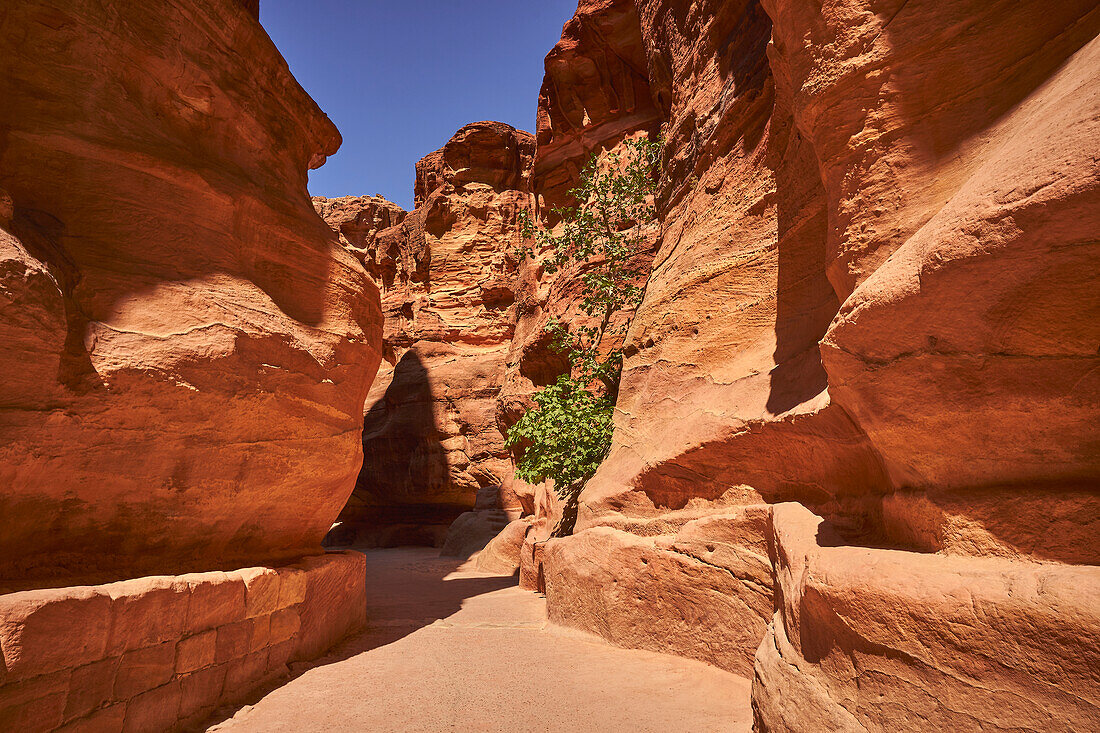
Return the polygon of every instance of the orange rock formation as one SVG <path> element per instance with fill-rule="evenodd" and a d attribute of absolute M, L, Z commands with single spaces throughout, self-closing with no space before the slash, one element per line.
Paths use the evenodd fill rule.
<path fill-rule="evenodd" d="M 546 589 L 550 617 L 627 645 L 685 654 L 755 676 L 754 703 L 759 730 L 852 729 L 1089 728 L 1100 719 L 1091 644 L 1100 624 L 1094 586 L 1100 580 L 1097 351 L 1100 302 L 1096 298 L 1100 89 L 1095 74 L 1100 14 L 1092 3 L 933 3 L 776 0 L 696 3 L 636 0 L 639 31 L 666 142 L 659 208 L 663 231 L 643 302 L 632 322 L 610 456 L 584 490 L 575 535 L 523 548 L 523 578 Z M 553 522 L 553 502 L 537 507 Z M 1040 639 L 1067 639 L 1055 650 Z"/>
<path fill-rule="evenodd" d="M 88 569 L 116 575 L 138 555 L 151 567 L 288 559 L 314 548 L 350 491 L 361 444 L 367 455 L 334 541 L 441 543 L 448 523 L 447 552 L 466 555 L 499 528 L 476 564 L 545 591 L 548 617 L 626 646 L 684 655 L 752 678 L 756 730 L 1091 730 L 1100 726 L 1100 449 L 1100 167 L 1100 11 L 1094 2 L 858 0 L 583 0 L 547 59 L 535 137 L 499 123 L 472 123 L 416 165 L 414 212 L 376 196 L 313 200 L 330 231 L 307 208 L 304 170 L 335 150 L 339 135 L 298 87 L 255 21 L 255 3 L 213 0 L 142 9 L 124 26 L 103 9 L 64 10 L 39 0 L 0 13 L 26 31 L 0 39 L 0 190 L 0 326 L 7 383 L 0 397 L 1 578 L 22 581 Z M 231 674 L 249 684 L 323 648 L 359 622 L 360 574 L 350 554 L 280 568 L 0 597 L 0 710 L 56 725 L 90 714 L 142 722 L 168 698 L 181 717 L 225 697 Z M 641 306 L 611 319 L 631 329 L 602 346 L 626 351 L 610 455 L 583 491 L 574 533 L 553 538 L 562 510 L 551 488 L 513 480 L 503 432 L 569 364 L 550 348 L 549 322 L 583 325 L 577 270 L 547 275 L 542 252 L 519 263 L 517 213 L 530 207 L 552 228 L 585 161 L 640 135 L 665 137 L 658 199 L 660 234 L 639 258 L 651 265 Z M 168 598 L 190 598 L 179 632 L 162 639 L 149 629 L 147 609 Z M 64 650 L 42 644 L 50 629 L 76 618 L 95 620 Z M 89 67 L 93 60 L 121 71 L 110 84 Z M 238 68 L 241 48 L 260 63 Z"/>
<path fill-rule="evenodd" d="M 339 147 L 340 134 L 297 83 L 258 22 L 256 0 L 180 0 L 170 3 L 80 3 L 30 0 L 0 8 L 0 374 L 0 727 L 6 731 L 94 730 L 161 731 L 199 722 L 219 705 L 246 697 L 256 686 L 286 674 L 288 661 L 315 657 L 364 621 L 363 557 L 321 553 L 320 542 L 351 492 L 361 460 L 362 406 L 381 357 L 382 321 L 377 287 L 310 207 L 305 175 Z"/>
<path fill-rule="evenodd" d="M 415 210 L 407 213 L 379 198 L 316 199 L 314 205 L 373 276 L 381 289 L 385 317 L 384 348 L 386 361 L 367 399 L 363 444 L 366 457 L 353 495 L 340 517 L 342 525 L 333 541 L 386 545 L 404 542 L 441 543 L 448 525 L 464 510 L 473 508 L 479 488 L 501 485 L 511 469 L 496 415 L 496 402 L 514 329 L 517 258 L 512 251 L 520 242 L 516 215 L 529 207 L 529 181 L 534 144 L 532 136 L 502 123 L 482 122 L 464 126 L 441 148 L 416 164 Z"/>
<path fill-rule="evenodd" d="M 376 287 L 309 207 L 306 168 L 319 165 L 340 145 L 339 132 L 298 85 L 258 22 L 235 2 L 154 4 L 128 9 L 125 23 L 107 7 L 35 1 L 5 8 L 2 40 L 0 186 L 6 193 L 1 248 L 4 389 L 0 395 L 0 515 L 0 578 L 26 580 L 36 575 L 226 567 L 249 561 L 285 558 L 316 548 L 350 492 L 360 459 L 361 407 L 380 358 L 381 319 Z"/>

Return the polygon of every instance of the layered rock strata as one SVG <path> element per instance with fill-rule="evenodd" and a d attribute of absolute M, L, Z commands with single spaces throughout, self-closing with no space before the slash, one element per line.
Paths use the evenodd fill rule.
<path fill-rule="evenodd" d="M 644 299 L 631 326 L 610 456 L 584 490 L 574 536 L 525 543 L 520 582 L 546 591 L 550 617 L 626 645 L 685 654 L 743 673 L 755 667 L 754 702 L 759 730 L 809 729 L 826 723 L 840 730 L 1093 727 L 1100 715 L 1086 647 L 1100 616 L 1088 593 L 1100 575 L 1096 537 L 1100 468 L 1096 464 L 1100 303 L 1095 296 L 1100 91 L 1094 73 L 1100 14 L 1091 2 L 958 4 L 780 0 L 727 3 L 639 0 L 634 5 L 666 145 L 659 206 L 663 231 Z M 534 495 L 535 513 L 555 513 L 552 497 Z M 1066 639 L 1066 648 L 1041 649 L 1045 637 Z M 1053 659 L 1063 655 L 1076 660 L 1060 673 Z"/>
<path fill-rule="evenodd" d="M 0 439 L 0 726 L 7 730 L 174 730 L 286 673 L 287 662 L 315 657 L 364 621 L 364 570 L 361 556 L 321 554 L 320 541 L 350 494 L 361 459 L 362 406 L 381 356 L 382 321 L 377 287 L 310 207 L 305 175 L 339 147 L 340 134 L 297 83 L 258 22 L 256 2 L 197 0 L 144 4 L 63 3 L 35 0 L 0 9 L 0 230 Z"/>
<path fill-rule="evenodd" d="M 178 572 L 282 561 L 314 551 L 351 491 L 361 454 L 362 405 L 379 361 L 382 322 L 376 287 L 310 207 L 305 173 L 338 149 L 340 134 L 297 83 L 258 22 L 239 1 L 217 0 L 135 5 L 122 12 L 105 5 L 34 0 L 4 8 L 0 56 L 0 187 L 6 194 L 0 217 L 0 328 L 5 346 L 0 356 L 0 486 L 0 582 L 26 587 L 42 577 L 82 577 L 97 582 L 149 572 Z"/>
<path fill-rule="evenodd" d="M 517 259 L 513 251 L 520 243 L 517 215 L 530 207 L 529 182 L 534 144 L 533 136 L 500 123 L 484 122 L 464 126 L 441 148 L 416 164 L 415 209 L 407 214 L 379 198 L 315 200 L 315 206 L 379 283 L 385 317 L 384 346 L 386 361 L 367 399 L 363 442 L 366 458 L 354 492 L 340 517 L 341 526 L 332 541 L 387 545 L 409 542 L 442 543 L 448 525 L 461 513 L 473 508 L 479 489 L 501 485 L 510 472 L 509 455 L 496 419 L 496 402 L 515 325 Z"/>
<path fill-rule="evenodd" d="M 649 88 L 645 51 L 639 31 L 637 12 L 633 0 L 581 0 L 573 17 L 564 25 L 561 39 L 545 58 L 545 75 L 539 98 L 536 126 L 537 147 L 532 179 L 539 207 L 545 217 L 553 224 L 555 207 L 576 205 L 567 192 L 576 185 L 579 173 L 591 157 L 612 148 L 625 137 L 642 130 L 656 130 L 660 120 L 656 104 Z"/>

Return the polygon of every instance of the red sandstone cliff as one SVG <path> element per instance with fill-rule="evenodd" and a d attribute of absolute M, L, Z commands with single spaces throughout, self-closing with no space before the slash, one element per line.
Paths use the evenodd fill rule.
<path fill-rule="evenodd" d="M 592 158 L 620 151 L 623 140 L 643 136 L 656 137 L 659 118 L 645 71 L 645 57 L 636 9 L 630 0 L 597 0 L 581 2 L 574 16 L 563 27 L 562 38 L 545 58 L 545 75 L 539 98 L 536 141 L 531 188 L 540 225 L 552 228 L 560 223 L 554 209 L 580 205 L 568 192 L 579 184 L 580 171 Z M 543 266 L 549 252 L 538 252 L 520 264 L 517 287 L 516 331 L 508 355 L 503 385 L 499 393 L 498 419 L 503 429 L 512 425 L 533 404 L 529 395 L 550 383 L 569 368 L 565 355 L 551 349 L 553 338 L 547 327 L 554 321 L 576 331 L 577 327 L 597 325 L 582 310 L 581 268 L 573 267 L 550 275 Z M 509 477 L 506 489 L 539 524 L 528 536 L 528 543 L 546 539 L 560 518 L 557 498 L 549 486 L 532 486 Z M 604 352 L 621 347 L 632 311 L 613 312 L 600 347 Z M 636 255 L 635 268 L 648 274 L 656 243 L 654 239 Z"/>
<path fill-rule="evenodd" d="M 122 15 L 105 6 L 40 1 L 5 6 L 0 44 L 0 189 L 6 191 L 2 217 L 0 327 L 3 332 L 0 444 L 0 578 L 25 580 L 33 575 L 221 567 L 241 561 L 292 556 L 316 548 L 352 489 L 361 456 L 362 405 L 378 364 L 381 327 L 377 288 L 310 208 L 305 173 L 338 149 L 340 134 L 297 83 L 255 18 L 233 1 L 133 5 Z"/>
<path fill-rule="evenodd" d="M 583 0 L 547 59 L 535 138 L 498 123 L 470 124 L 416 166 L 416 210 L 407 213 L 379 196 L 314 200 L 332 233 L 308 210 L 304 170 L 335 150 L 339 135 L 296 84 L 257 24 L 255 3 L 210 0 L 112 13 L 33 2 L 1 10 L 0 71 L 0 330 L 2 334 L 0 579 L 24 581 L 81 570 L 107 574 L 274 559 L 313 550 L 350 489 L 361 441 L 367 456 L 342 520 L 365 541 L 438 540 L 447 522 L 465 507 L 493 511 L 492 485 L 531 517 L 509 525 L 482 555 L 504 573 L 520 558 L 523 582 L 546 590 L 550 618 L 630 646 L 680 654 L 754 677 L 753 704 L 758 730 L 1091 730 L 1100 722 L 1100 622 L 1098 412 L 1100 145 L 1100 11 L 1084 0 L 933 3 L 925 0 Z M 86 715 L 133 726 L 182 710 L 188 683 L 216 680 L 188 710 L 203 710 L 292 657 L 314 655 L 356 622 L 354 603 L 329 604 L 362 592 L 360 569 L 347 558 L 339 568 L 254 569 L 5 596 L 0 611 L 4 672 L 0 711 L 49 728 Z M 586 159 L 658 130 L 666 139 L 656 238 L 644 301 L 632 317 L 611 454 L 585 489 L 574 535 L 547 540 L 561 512 L 549 490 L 512 481 L 502 432 L 566 366 L 545 338 L 550 319 L 578 326 L 576 271 L 547 276 L 538 256 L 516 263 L 516 212 L 532 204 L 548 227 Z M 82 675 L 110 683 L 112 697 L 89 703 Z M 380 350 L 388 362 L 358 425 Z"/>
<path fill-rule="evenodd" d="M 287 673 L 287 663 L 314 658 L 364 622 L 364 560 L 359 554 L 320 554 L 322 539 L 351 492 L 361 460 L 362 406 L 381 357 L 382 324 L 377 287 L 310 207 L 306 172 L 337 150 L 341 136 L 296 81 L 258 22 L 256 0 L 176 0 L 170 3 L 90 3 L 31 0 L 0 6 L 0 419 L 0 729 L 24 732 L 60 730 L 162 731 L 186 729 Z"/>
<path fill-rule="evenodd" d="M 610 456 L 584 490 L 575 535 L 524 548 L 525 579 L 542 578 L 552 619 L 602 634 L 618 643 L 691 656 L 756 676 L 754 703 L 760 730 L 811 729 L 822 722 L 842 730 L 992 727 L 1089 727 L 1100 715 L 1088 669 L 1097 660 L 1077 641 L 1045 648 L 1042 638 L 1090 639 L 1100 626 L 1095 605 L 1098 487 L 1096 271 L 1098 104 L 1094 51 L 1100 18 L 1091 3 L 932 4 L 782 1 L 685 3 L 674 0 L 638 0 L 634 5 L 666 144 L 660 208 L 662 232 L 646 294 L 631 327 Z M 949 645 L 939 641 L 958 623 L 969 630 Z M 986 696 L 985 683 L 1005 688 L 996 703 Z"/>
<path fill-rule="evenodd" d="M 448 525 L 460 512 L 473 508 L 479 488 L 501 485 L 511 470 L 496 416 L 496 404 L 515 321 L 517 214 L 530 206 L 529 181 L 534 145 L 533 136 L 500 123 L 484 122 L 464 126 L 441 148 L 416 164 L 415 210 L 407 214 L 381 199 L 315 199 L 320 214 L 342 234 L 349 249 L 363 261 L 381 289 L 385 318 L 384 349 L 386 361 L 367 400 L 363 444 L 366 457 L 353 495 L 340 517 L 344 527 L 334 540 L 384 544 L 417 541 L 439 544 Z"/>
<path fill-rule="evenodd" d="M 581 0 L 575 15 L 564 25 L 561 39 L 545 58 L 545 75 L 538 102 L 536 156 L 533 173 L 533 189 L 546 216 L 551 217 L 550 208 L 575 205 L 567 192 L 576 185 L 579 172 L 592 156 L 611 148 L 624 137 L 642 130 L 657 129 L 659 117 L 646 72 L 646 57 L 639 29 L 637 13 L 632 0 Z"/>

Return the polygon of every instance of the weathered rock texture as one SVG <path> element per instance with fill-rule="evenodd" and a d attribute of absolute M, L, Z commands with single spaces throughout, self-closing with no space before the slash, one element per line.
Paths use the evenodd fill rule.
<path fill-rule="evenodd" d="M 305 173 L 338 148 L 340 134 L 294 79 L 257 20 L 238 2 L 211 0 L 114 6 L 34 0 L 0 10 L 4 30 L 0 42 L 0 186 L 6 193 L 0 241 L 0 370 L 5 376 L 0 398 L 0 579 L 24 581 L 36 575 L 206 569 L 288 558 L 316 548 L 351 490 L 360 461 L 362 405 L 377 366 L 382 325 L 375 286 L 310 207 Z"/>
<path fill-rule="evenodd" d="M 0 596 L 0 729 L 28 733 L 57 730 L 172 731 L 204 721 L 218 706 L 244 701 L 256 688 L 287 675 L 287 663 L 313 658 L 365 623 L 365 558 L 359 553 L 333 553 L 309 558 L 293 566 L 140 578 L 103 585 L 26 591 Z"/>
<path fill-rule="evenodd" d="M 460 515 L 449 527 L 439 555 L 446 557 L 468 558 L 484 548 L 502 532 L 510 523 L 507 513 L 502 510 L 500 486 L 488 486 L 479 490 L 473 509 Z M 515 556 L 518 568 L 518 547 Z"/>
<path fill-rule="evenodd" d="M 0 729 L 171 731 L 287 672 L 286 662 L 314 657 L 364 620 L 363 558 L 355 555 L 318 555 L 322 538 L 351 491 L 361 458 L 362 405 L 380 359 L 382 324 L 377 287 L 310 207 L 305 175 L 339 147 L 339 133 L 295 81 L 256 19 L 256 2 L 201 0 L 122 5 L 34 0 L 0 8 L 0 340 L 0 591 L 19 590 L 0 595 Z M 150 571 L 188 574 L 137 577 Z"/>
<path fill-rule="evenodd" d="M 575 14 L 563 27 L 562 38 L 545 59 L 545 75 L 539 99 L 537 119 L 537 151 L 533 174 L 533 187 L 543 213 L 551 219 L 554 207 L 576 205 L 567 192 L 576 185 L 578 174 L 592 156 L 612 148 L 624 138 L 641 130 L 656 130 L 660 120 L 646 74 L 646 61 L 634 0 L 581 0 Z"/>
<path fill-rule="evenodd" d="M 846 546 L 829 525 L 796 503 L 774 506 L 770 541 L 776 566 L 776 614 L 756 657 L 753 703 L 758 731 L 812 730 L 858 731 L 995 730 L 1074 731 L 1094 729 L 1100 720 L 1097 646 L 1092 642 L 1100 633 L 1100 615 L 1097 611 L 1100 575 L 1095 566 L 1023 563 L 996 558 L 948 556 Z"/>
<path fill-rule="evenodd" d="M 312 197 L 314 207 L 323 220 L 339 234 L 341 244 L 358 258 L 378 285 L 392 286 L 396 276 L 400 254 L 396 249 L 397 239 L 389 238 L 383 247 L 379 249 L 377 237 L 379 233 L 401 223 L 408 214 L 401 207 L 381 196 L 346 196 L 338 198 Z"/>
<path fill-rule="evenodd" d="M 611 454 L 582 494 L 575 535 L 548 541 L 532 529 L 522 550 L 521 583 L 546 590 L 550 617 L 627 645 L 680 653 L 744 673 L 755 661 L 757 726 L 763 730 L 1091 728 L 1100 720 L 1100 683 L 1086 672 L 1100 612 L 1089 593 L 1098 580 L 1100 503 L 1100 289 L 1099 83 L 1100 11 L 1090 2 L 959 3 L 778 0 L 711 1 L 637 0 L 634 4 L 649 89 L 666 141 L 659 207 L 662 232 L 646 293 L 631 326 Z M 616 78 L 618 63 L 575 57 L 574 78 Z M 538 168 L 555 139 L 540 128 L 535 183 L 556 191 L 556 174 Z M 556 81 L 571 76 L 549 67 L 539 119 L 550 119 Z M 556 502 L 542 489 L 530 493 L 528 510 L 552 520 Z M 616 47 L 635 47 L 620 28 Z M 565 49 L 578 34 L 566 26 Z M 582 2 L 578 19 L 597 5 Z"/>
<path fill-rule="evenodd" d="M 520 242 L 516 215 L 530 206 L 529 181 L 534 145 L 533 136 L 500 123 L 480 122 L 461 128 L 444 147 L 416 164 L 415 210 L 407 214 L 380 198 L 315 200 L 316 207 L 381 286 L 385 318 L 384 347 L 386 361 L 367 400 L 363 442 L 366 457 L 354 494 L 341 515 L 340 541 L 385 545 L 406 542 L 441 543 L 448 524 L 473 505 L 479 488 L 501 485 L 510 472 L 509 455 L 496 419 L 496 403 L 515 322 L 516 258 L 512 251 Z"/>
<path fill-rule="evenodd" d="M 656 135 L 661 120 L 648 85 L 645 56 L 634 3 L 628 0 L 584 0 L 563 28 L 562 38 L 545 59 L 545 76 L 539 99 L 532 190 L 536 215 L 542 225 L 553 228 L 561 222 L 553 209 L 581 204 L 568 192 L 579 184 L 580 172 L 591 159 L 622 151 L 623 140 Z M 498 419 L 503 428 L 511 427 L 532 404 L 531 393 L 553 382 L 570 368 L 565 354 L 554 351 L 548 325 L 555 322 L 573 329 L 598 323 L 581 310 L 583 267 L 572 267 L 550 274 L 543 268 L 548 252 L 538 252 L 520 264 L 517 288 L 516 328 L 507 360 L 504 382 L 499 396 Z M 533 531 L 528 533 L 528 555 L 533 549 L 532 543 L 546 540 L 561 519 L 560 503 L 549 485 L 535 487 L 509 476 L 505 489 L 534 521 Z M 605 353 L 622 347 L 632 308 L 612 313 L 599 348 Z M 652 231 L 630 265 L 647 277 L 656 246 L 656 231 Z"/>

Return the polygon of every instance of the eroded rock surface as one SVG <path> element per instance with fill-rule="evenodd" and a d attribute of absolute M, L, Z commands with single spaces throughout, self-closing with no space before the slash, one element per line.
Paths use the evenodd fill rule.
<path fill-rule="evenodd" d="M 0 139 L 0 293 L 0 372 L 5 376 L 0 396 L 0 581 L 22 583 L 87 574 L 108 579 L 140 572 L 232 567 L 314 551 L 351 491 L 361 456 L 362 405 L 379 361 L 382 323 L 376 287 L 310 207 L 305 174 L 338 149 L 339 132 L 299 86 L 246 3 L 224 0 L 128 5 L 123 12 L 109 4 L 31 1 L 0 9 Z"/>
<path fill-rule="evenodd" d="M 579 173 L 592 156 L 614 147 L 625 137 L 642 130 L 655 130 L 659 123 L 657 107 L 649 87 L 645 50 L 639 30 L 637 11 L 633 0 L 581 0 L 573 17 L 564 25 L 561 39 L 546 56 L 544 81 L 539 95 L 537 121 L 537 148 L 533 174 L 533 185 L 541 208 L 552 220 L 554 207 L 576 205 L 567 192 L 576 185 Z"/>
<path fill-rule="evenodd" d="M 1094 728 L 1098 720 L 1097 647 L 1087 641 L 1100 634 L 1096 602 L 1100 581 L 1096 567 L 1013 562 L 998 558 L 956 557 L 845 546 L 832 528 L 799 504 L 775 505 L 771 522 L 771 543 L 776 569 L 776 614 L 756 657 L 753 701 L 757 731 L 824 729 L 840 731 L 1009 730 L 1077 731 Z"/>
<path fill-rule="evenodd" d="M 770 0 L 727 3 L 638 0 L 635 5 L 652 94 L 666 141 L 659 207 L 662 231 L 646 293 L 630 329 L 611 454 L 583 492 L 575 535 L 546 541 L 538 520 L 561 511 L 543 486 L 526 492 L 537 523 L 522 548 L 521 584 L 546 591 L 550 617 L 630 646 L 674 652 L 744 672 L 767 627 L 755 661 L 757 726 L 763 731 L 828 727 L 840 730 L 1095 727 L 1098 685 L 1077 667 L 1057 672 L 1054 656 L 1085 660 L 1100 610 L 1074 588 L 1091 588 L 1099 576 L 1097 542 L 1100 304 L 1096 295 L 1100 86 L 1095 73 L 1100 14 L 1092 3 L 955 3 Z M 746 518 L 787 500 L 828 532 L 814 537 L 813 559 Z M 1042 649 L 1044 635 L 1065 639 L 1070 648 Z M 1013 647 L 1002 664 L 995 662 L 1000 647 Z"/>
<path fill-rule="evenodd" d="M 461 513 L 473 508 L 479 488 L 501 485 L 510 472 L 509 456 L 496 416 L 496 402 L 514 329 L 517 259 L 513 251 L 520 242 L 517 214 L 530 207 L 529 184 L 534 138 L 503 123 L 483 122 L 465 126 L 442 148 L 416 164 L 415 210 L 406 214 L 382 198 L 315 199 L 318 210 L 378 280 L 385 317 L 384 349 L 386 361 L 367 399 L 363 442 L 366 458 L 353 495 L 341 516 L 340 541 L 386 545 L 404 542 L 442 543 L 448 525 Z"/>

